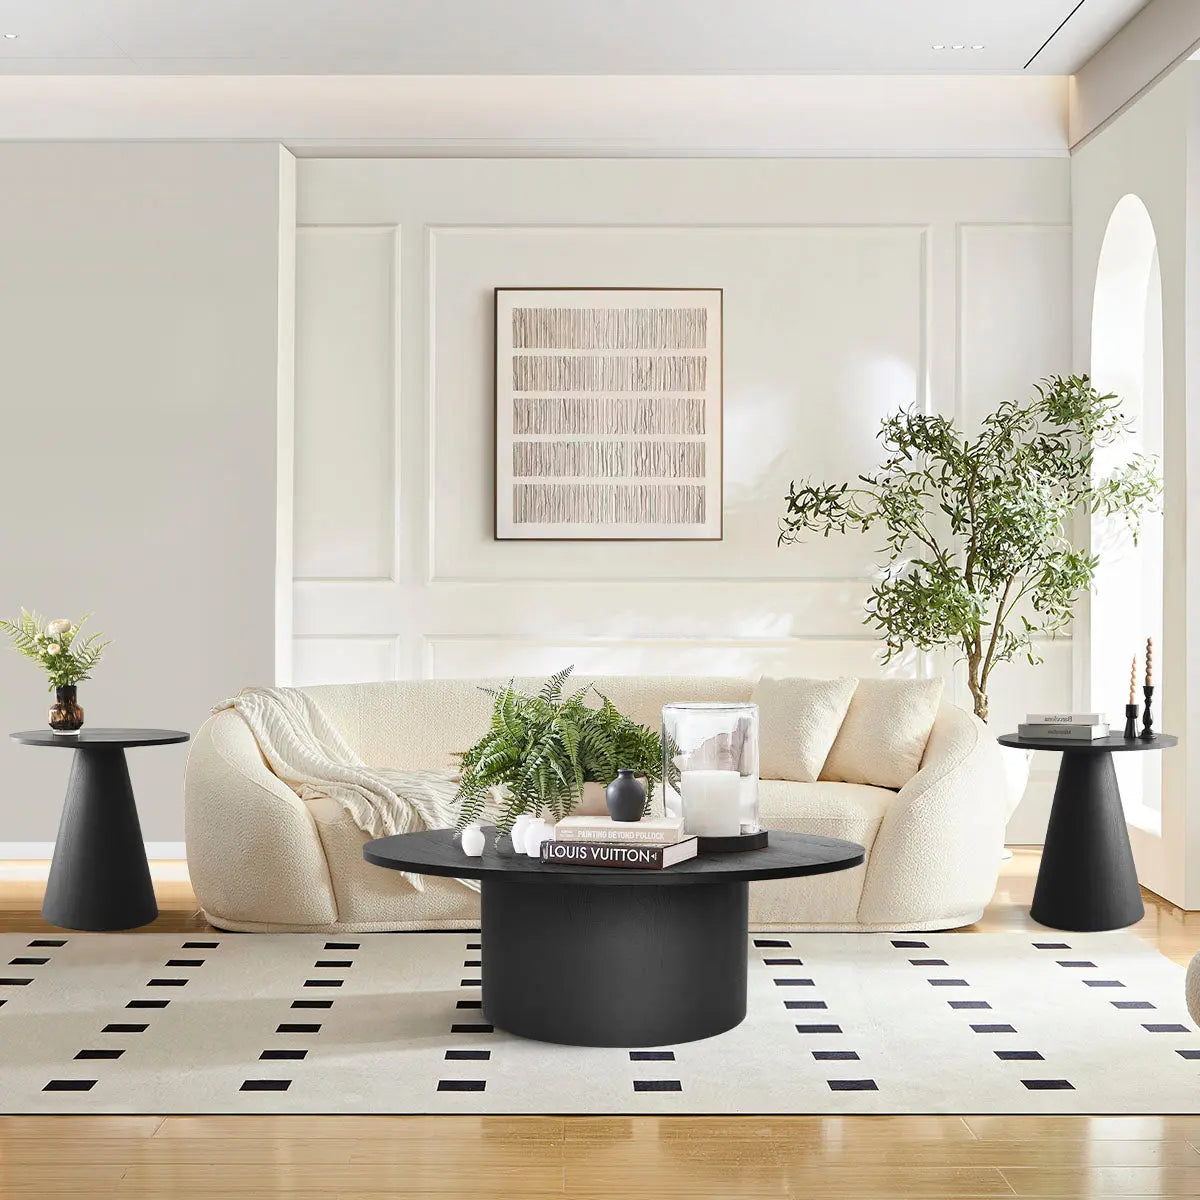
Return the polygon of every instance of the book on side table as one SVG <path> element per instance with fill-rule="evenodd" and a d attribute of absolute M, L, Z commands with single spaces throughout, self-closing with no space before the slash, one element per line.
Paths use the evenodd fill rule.
<path fill-rule="evenodd" d="M 1023 738 L 1089 741 L 1109 736 L 1110 729 L 1103 715 L 1098 713 L 1037 713 L 1028 715 L 1025 723 L 1018 725 L 1018 735 Z"/>

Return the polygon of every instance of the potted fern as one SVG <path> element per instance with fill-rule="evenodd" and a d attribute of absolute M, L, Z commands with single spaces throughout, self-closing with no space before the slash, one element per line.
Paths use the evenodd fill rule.
<path fill-rule="evenodd" d="M 659 734 L 621 714 L 609 699 L 590 686 L 568 693 L 563 691 L 574 667 L 566 667 L 550 677 L 539 692 L 531 695 L 518 690 L 512 682 L 500 689 L 484 689 L 494 699 L 489 728 L 474 746 L 460 754 L 460 783 L 457 795 L 460 829 L 479 822 L 494 788 L 499 790 L 502 805 L 495 824 L 502 835 L 507 835 L 520 815 L 547 816 L 556 822 L 576 808 L 588 784 L 606 785 L 624 767 L 645 778 L 648 808 L 663 767 Z M 594 695 L 599 705 L 586 702 Z"/>

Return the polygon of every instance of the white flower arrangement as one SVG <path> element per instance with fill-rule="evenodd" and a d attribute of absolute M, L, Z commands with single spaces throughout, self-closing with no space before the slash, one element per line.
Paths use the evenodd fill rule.
<path fill-rule="evenodd" d="M 36 613 L 23 610 L 17 621 L 0 620 L 0 629 L 11 637 L 17 652 L 39 665 L 47 674 L 50 689 L 75 685 L 90 678 L 92 670 L 100 660 L 104 649 L 110 642 L 101 640 L 101 634 L 93 633 L 80 641 L 80 632 L 90 613 L 76 622 L 61 618 L 47 622 Z"/>

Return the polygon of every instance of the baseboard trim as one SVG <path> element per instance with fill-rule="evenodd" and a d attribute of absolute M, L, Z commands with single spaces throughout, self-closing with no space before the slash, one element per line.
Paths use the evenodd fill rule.
<path fill-rule="evenodd" d="M 48 860 L 53 856 L 54 842 L 19 841 L 17 842 L 0 842 L 0 860 L 26 861 L 31 860 Z M 146 842 L 147 857 L 152 860 L 173 860 L 186 861 L 186 850 L 184 841 L 172 842 Z"/>

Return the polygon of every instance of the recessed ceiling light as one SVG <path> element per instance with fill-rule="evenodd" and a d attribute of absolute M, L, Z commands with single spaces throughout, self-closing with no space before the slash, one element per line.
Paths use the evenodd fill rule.
<path fill-rule="evenodd" d="M 970 48 L 975 51 L 979 51 L 985 49 L 985 44 L 972 44 Z"/>
<path fill-rule="evenodd" d="M 938 43 L 940 44 L 932 44 L 930 49 L 937 51 L 946 49 L 945 44 Z"/>
<path fill-rule="evenodd" d="M 13 40 L 17 39 L 20 35 L 14 32 L 8 32 L 3 35 L 5 39 L 9 40 Z"/>
<path fill-rule="evenodd" d="M 958 43 L 956 44 L 952 44 L 951 47 L 952 50 L 960 50 L 964 49 L 964 44 Z"/>

